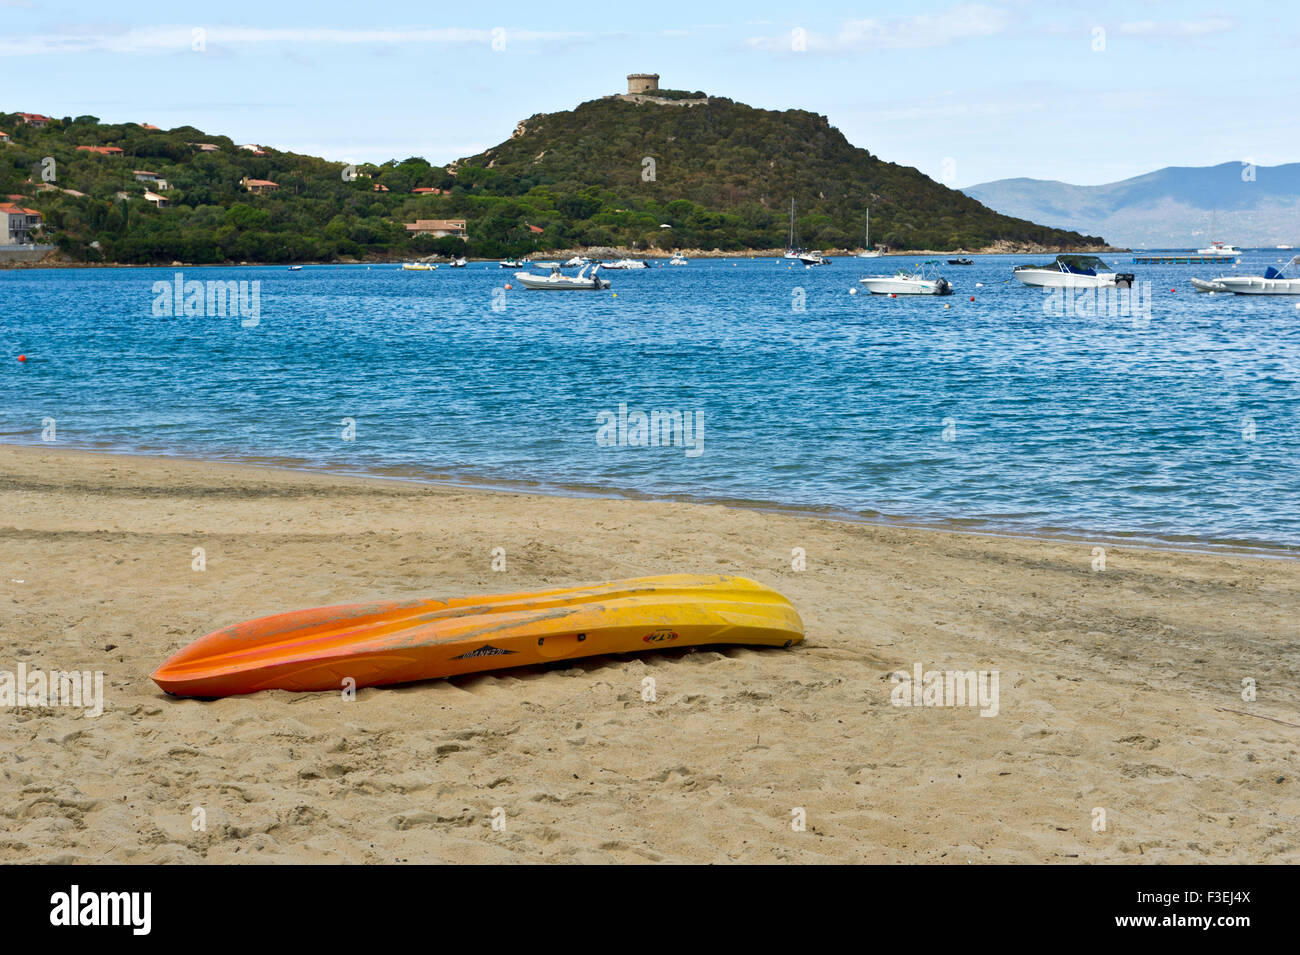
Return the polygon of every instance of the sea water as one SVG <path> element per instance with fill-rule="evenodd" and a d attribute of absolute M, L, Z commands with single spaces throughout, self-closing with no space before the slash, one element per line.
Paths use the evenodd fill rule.
<path fill-rule="evenodd" d="M 394 265 L 285 267 L 22 269 L 0 273 L 0 441 L 232 459 L 569 492 L 618 493 L 778 505 L 835 514 L 988 530 L 1300 548 L 1300 314 L 1296 299 L 1195 294 L 1187 279 L 1217 275 L 1223 266 L 1135 266 L 1113 254 L 1111 265 L 1138 274 L 1136 309 L 1024 287 L 1011 276 L 1014 264 L 1052 256 L 982 256 L 971 266 L 939 266 L 956 288 L 952 297 L 884 297 L 849 293 L 863 273 L 891 272 L 920 258 L 836 259 L 826 267 L 807 268 L 777 259 L 695 259 L 687 266 L 608 272 L 612 291 L 527 292 L 497 263 L 413 273 Z M 220 315 L 204 292 L 217 282 L 237 291 Z M 1261 271 L 1282 253 L 1248 252 L 1237 271 Z"/>

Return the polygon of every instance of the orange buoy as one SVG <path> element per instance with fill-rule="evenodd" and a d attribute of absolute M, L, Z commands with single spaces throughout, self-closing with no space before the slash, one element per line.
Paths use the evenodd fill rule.
<path fill-rule="evenodd" d="M 973 302 L 974 300 L 975 302 L 975 297 L 972 295 L 969 300 Z"/>
<path fill-rule="evenodd" d="M 17 359 L 20 362 L 26 362 L 27 358 L 25 354 L 20 354 Z"/>
<path fill-rule="evenodd" d="M 897 298 L 897 294 L 895 293 L 891 293 L 891 298 Z"/>
<path fill-rule="evenodd" d="M 511 290 L 512 289 L 512 285 L 510 283 L 506 283 L 504 287 L 506 291 L 507 290 Z"/>

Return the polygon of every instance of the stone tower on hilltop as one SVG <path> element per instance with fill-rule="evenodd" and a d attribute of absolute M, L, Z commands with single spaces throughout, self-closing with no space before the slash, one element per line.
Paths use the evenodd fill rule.
<path fill-rule="evenodd" d="M 627 75 L 629 95 L 646 94 L 655 94 L 658 90 L 659 74 L 636 73 Z"/>

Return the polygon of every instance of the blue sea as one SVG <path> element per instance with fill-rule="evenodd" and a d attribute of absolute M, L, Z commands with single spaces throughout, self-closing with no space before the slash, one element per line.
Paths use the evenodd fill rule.
<path fill-rule="evenodd" d="M 1182 544 L 1300 548 L 1300 314 L 1295 299 L 1196 294 L 1186 280 L 1217 275 L 1221 266 L 1139 266 L 1125 254 L 1105 257 L 1117 270 L 1135 272 L 1145 300 L 1126 310 L 1065 301 L 1014 281 L 1012 265 L 1050 256 L 975 256 L 975 266 L 940 266 L 957 290 L 953 297 L 889 298 L 849 292 L 866 272 L 890 272 L 913 259 L 840 260 L 810 270 L 776 259 L 693 260 L 687 267 L 611 272 L 612 292 L 527 292 L 495 263 L 408 273 L 396 265 L 214 268 L 8 270 L 0 275 L 0 441 L 174 455 L 254 461 L 475 484 L 773 505 L 833 515 L 984 530 Z M 256 282 L 256 317 L 172 314 L 177 272 L 183 282 Z M 1287 253 L 1247 252 L 1238 270 L 1258 272 Z M 657 412 L 652 444 L 637 413 Z"/>

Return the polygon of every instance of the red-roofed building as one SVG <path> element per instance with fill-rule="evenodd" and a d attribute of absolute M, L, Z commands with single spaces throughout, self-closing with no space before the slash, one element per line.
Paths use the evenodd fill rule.
<path fill-rule="evenodd" d="M 160 128 L 154 125 L 146 123 L 139 124 L 142 129 L 150 131 L 161 131 Z"/>
<path fill-rule="evenodd" d="M 529 231 L 534 234 L 540 234 L 544 233 L 544 228 L 529 224 L 528 227 Z"/>
<path fill-rule="evenodd" d="M 42 114 L 28 113 L 17 113 L 18 121 L 37 128 L 45 128 L 49 123 L 53 121 L 51 117 L 46 116 Z"/>
<path fill-rule="evenodd" d="M 91 152 L 104 155 L 117 156 L 123 155 L 123 149 L 113 146 L 76 146 L 77 151 L 82 151 Z"/>
<path fill-rule="evenodd" d="M 240 181 L 249 193 L 258 195 L 262 195 L 274 192 L 280 186 L 271 180 L 254 179 L 246 177 Z"/>
<path fill-rule="evenodd" d="M 0 204 L 0 219 L 3 223 L 3 227 L 0 231 L 0 237 L 6 240 L 7 244 L 13 245 L 30 244 L 29 233 L 41 227 L 41 212 L 12 203 Z"/>
<path fill-rule="evenodd" d="M 258 144 L 245 144 L 238 146 L 239 149 L 251 152 L 254 156 L 266 156 L 267 154 Z"/>
<path fill-rule="evenodd" d="M 6 143 L 10 142 L 10 138 L 8 134 L 0 129 L 0 143 Z"/>
<path fill-rule="evenodd" d="M 389 187 L 386 186 L 380 183 L 375 183 L 373 187 L 373 191 L 378 192 L 390 192 Z"/>
<path fill-rule="evenodd" d="M 432 187 L 417 187 L 412 190 L 412 194 L 431 195 L 444 195 L 444 190 Z"/>

